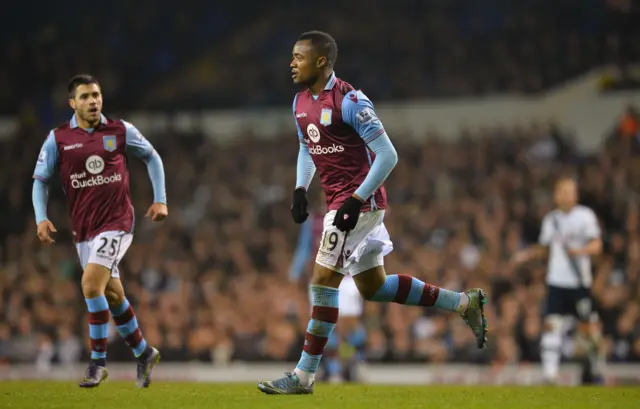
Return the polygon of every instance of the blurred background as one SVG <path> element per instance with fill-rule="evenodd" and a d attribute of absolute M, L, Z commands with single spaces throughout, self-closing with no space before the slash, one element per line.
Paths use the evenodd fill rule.
<path fill-rule="evenodd" d="M 489 348 L 481 353 L 459 317 L 439 311 L 369 303 L 351 329 L 359 333 L 348 348 L 335 347 L 335 355 L 344 361 L 365 360 L 370 363 L 484 364 L 494 368 L 538 363 L 542 305 L 545 294 L 544 264 L 529 264 L 515 271 L 506 263 L 513 252 L 537 241 L 542 216 L 551 209 L 551 182 L 562 172 L 575 172 L 581 179 L 581 202 L 595 209 L 603 228 L 606 252 L 594 261 L 594 293 L 603 322 L 609 361 L 640 362 L 640 127 L 637 64 L 640 56 L 640 4 L 631 0 L 521 0 L 484 0 L 324 1 L 312 10 L 289 2 L 247 4 L 229 0 L 168 2 L 114 0 L 109 6 L 91 11 L 73 2 L 20 2 L 11 6 L 11 19 L 0 25 L 0 145 L 0 369 L 28 363 L 45 372 L 52 364 L 73 365 L 89 358 L 86 310 L 80 289 L 81 271 L 70 234 L 65 202 L 57 179 L 53 179 L 48 214 L 59 230 L 55 247 L 43 248 L 37 242 L 31 199 L 31 175 L 40 147 L 48 131 L 71 117 L 66 91 L 67 80 L 78 72 L 90 72 L 102 82 L 105 115 L 132 121 L 156 147 L 165 162 L 170 218 L 159 226 L 142 218 L 153 196 L 143 163 L 130 161 L 132 196 L 139 222 L 134 242 L 121 265 L 123 281 L 146 338 L 161 350 L 165 361 L 200 362 L 213 367 L 241 362 L 297 362 L 308 318 L 307 286 L 318 238 L 299 238 L 301 229 L 291 221 L 289 210 L 298 146 L 290 107 L 296 88 L 291 84 L 288 66 L 292 47 L 301 32 L 316 28 L 333 34 L 340 46 L 336 74 L 371 96 L 399 153 L 399 162 L 387 183 L 390 207 L 385 222 L 396 248 L 386 260 L 387 272 L 408 274 L 449 289 L 484 287 L 491 295 L 488 312 L 492 330 Z M 131 354 L 112 327 L 108 361 L 131 361 Z M 317 179 L 312 186 L 313 225 L 325 210 Z M 571 360 L 573 343 L 568 338 L 564 355 Z"/>

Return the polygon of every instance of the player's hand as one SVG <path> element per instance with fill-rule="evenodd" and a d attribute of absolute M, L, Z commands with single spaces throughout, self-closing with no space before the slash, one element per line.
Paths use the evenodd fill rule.
<path fill-rule="evenodd" d="M 44 220 L 37 225 L 37 235 L 40 241 L 45 244 L 49 245 L 55 243 L 55 240 L 51 236 L 51 234 L 57 232 L 57 230 L 50 220 Z"/>
<path fill-rule="evenodd" d="M 360 210 L 364 202 L 354 196 L 351 196 L 344 201 L 342 205 L 337 211 L 333 223 L 340 231 L 347 232 L 354 229 L 358 221 Z"/>
<path fill-rule="evenodd" d="M 523 250 L 515 252 L 510 260 L 510 263 L 511 267 L 516 267 L 522 264 L 527 262 L 529 259 L 529 255 L 527 251 Z"/>
<path fill-rule="evenodd" d="M 146 214 L 145 217 L 151 217 L 151 221 L 162 221 L 168 217 L 168 209 L 166 205 L 162 203 L 155 203 L 151 205 Z"/>
<path fill-rule="evenodd" d="M 567 249 L 566 253 L 567 251 L 568 256 L 573 257 L 575 257 L 580 256 L 586 254 L 585 251 L 585 249 Z"/>
<path fill-rule="evenodd" d="M 307 208 L 309 203 L 307 197 L 307 193 L 305 189 L 300 187 L 295 190 L 293 196 L 293 203 L 291 207 L 291 211 L 292 217 L 295 223 L 300 224 L 306 221 L 308 215 Z"/>

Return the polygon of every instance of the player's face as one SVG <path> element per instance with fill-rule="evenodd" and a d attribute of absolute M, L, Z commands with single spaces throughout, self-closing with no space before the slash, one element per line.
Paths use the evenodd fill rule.
<path fill-rule="evenodd" d="M 298 41 L 294 46 L 292 54 L 292 60 L 290 64 L 291 71 L 294 84 L 309 85 L 315 83 L 321 71 L 322 57 L 318 57 L 310 41 L 306 40 L 302 41 Z"/>
<path fill-rule="evenodd" d="M 554 197 L 557 206 L 561 208 L 570 208 L 574 206 L 577 202 L 578 197 L 577 184 L 572 180 L 563 180 L 558 182 L 555 188 Z"/>
<path fill-rule="evenodd" d="M 80 118 L 89 123 L 96 123 L 99 121 L 103 103 L 100 87 L 96 84 L 88 84 L 84 85 L 79 85 L 76 89 L 74 98 L 70 100 L 70 105 L 72 108 Z"/>

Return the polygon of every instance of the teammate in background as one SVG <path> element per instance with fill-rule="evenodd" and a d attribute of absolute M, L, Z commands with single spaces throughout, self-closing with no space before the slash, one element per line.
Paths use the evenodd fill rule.
<path fill-rule="evenodd" d="M 51 131 L 42 146 L 34 172 L 33 199 L 38 237 L 43 244 L 55 243 L 51 235 L 57 231 L 47 216 L 47 182 L 58 167 L 67 199 L 73 236 L 83 270 L 82 289 L 88 309 L 91 358 L 85 377 L 80 383 L 80 387 L 95 387 L 107 378 L 106 357 L 109 316 L 113 317 L 119 333 L 131 348 L 137 360 L 137 387 L 149 387 L 152 368 L 161 360 L 158 350 L 148 345 L 141 332 L 132 307 L 126 299 L 119 274 L 118 265 L 132 242 L 134 223 L 134 212 L 130 199 L 128 170 L 124 151 L 128 150 L 146 163 L 154 193 L 154 201 L 146 215 L 154 221 L 164 220 L 168 214 L 166 199 L 163 162 L 153 147 L 133 125 L 122 120 L 112 120 L 101 115 L 103 100 L 98 80 L 89 75 L 76 75 L 68 84 L 69 104 L 75 113 L 69 122 Z"/>
<path fill-rule="evenodd" d="M 383 222 L 386 205 L 386 194 L 383 183 L 397 162 L 397 154 L 374 110 L 373 105 L 366 95 L 349 84 L 337 78 L 333 70 L 337 55 L 337 45 L 331 36 L 323 32 L 313 31 L 302 34 L 294 46 L 291 66 L 293 82 L 306 88 L 294 96 L 293 107 L 300 147 L 297 166 L 297 179 L 291 211 L 295 223 L 303 223 L 307 217 L 307 190 L 318 168 L 328 209 L 324 219 L 324 228 L 311 282 L 312 314 L 306 333 L 302 355 L 294 371 L 277 380 L 261 382 L 257 387 L 267 394 L 311 394 L 314 388 L 314 378 L 326 344 L 333 331 L 338 318 L 338 290 L 344 274 L 350 273 L 360 293 L 365 300 L 429 307 L 433 306 L 460 313 L 474 333 L 479 348 L 484 348 L 486 341 L 487 325 L 483 310 L 485 295 L 481 288 L 459 293 L 439 288 L 406 275 L 386 275 L 382 259 L 393 247 Z"/>
<path fill-rule="evenodd" d="M 548 266 L 546 281 L 548 286 L 543 334 L 541 340 L 541 358 L 545 383 L 557 383 L 561 353 L 561 345 L 566 327 L 565 318 L 569 315 L 578 319 L 578 345 L 583 347 L 588 356 L 587 377 L 596 380 L 600 378 L 601 362 L 600 351 L 601 335 L 598 316 L 594 308 L 590 291 L 592 283 L 591 257 L 600 254 L 602 250 L 601 232 L 596 215 L 590 208 L 578 204 L 578 185 L 573 179 L 564 177 L 558 180 L 555 185 L 554 198 L 557 208 L 546 215 L 543 221 L 538 244 L 514 254 L 512 261 L 514 267 L 535 259 L 548 257 Z"/>
<path fill-rule="evenodd" d="M 324 368 L 324 376 L 321 380 L 327 380 L 331 382 L 357 381 L 358 363 L 364 359 L 364 350 L 366 343 L 366 329 L 362 321 L 363 309 L 363 300 L 353 279 L 350 275 L 345 275 L 339 287 L 339 316 L 335 329 L 329 338 L 324 351 L 327 356 L 321 363 Z"/>

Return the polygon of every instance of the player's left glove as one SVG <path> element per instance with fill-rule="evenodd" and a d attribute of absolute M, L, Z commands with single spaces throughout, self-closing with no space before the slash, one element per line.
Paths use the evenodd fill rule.
<path fill-rule="evenodd" d="M 354 196 L 351 196 L 344 201 L 342 205 L 337 211 L 333 223 L 340 231 L 347 232 L 354 229 L 358 221 L 361 207 L 364 203 L 359 199 Z"/>

